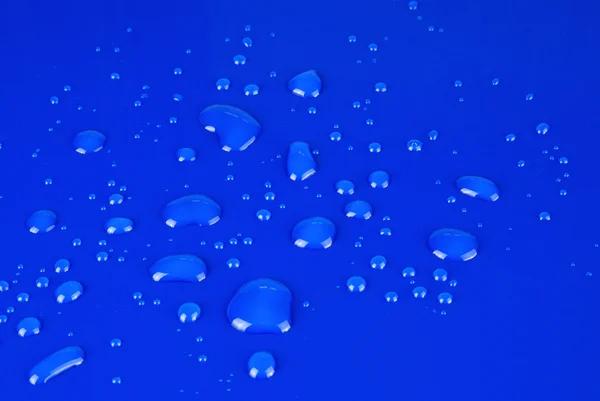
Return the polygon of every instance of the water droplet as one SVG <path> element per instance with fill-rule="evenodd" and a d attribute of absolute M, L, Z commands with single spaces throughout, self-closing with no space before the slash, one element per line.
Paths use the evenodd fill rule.
<path fill-rule="evenodd" d="M 423 298 L 426 296 L 427 292 L 427 291 L 424 287 L 420 286 L 419 286 L 415 288 L 414 288 L 412 292 L 414 297 L 417 298 Z"/>
<path fill-rule="evenodd" d="M 38 277 L 40 278 L 36 279 L 36 287 L 41 288 L 47 288 L 49 284 L 49 279 L 46 277 Z M 1 288 L 0 291 L 1 293 Z"/>
<path fill-rule="evenodd" d="M 248 359 L 248 366 L 249 374 L 252 378 L 257 379 L 267 379 L 273 376 L 275 372 L 276 367 L 276 363 L 274 358 L 272 354 L 268 352 L 264 351 L 255 353 Z"/>
<path fill-rule="evenodd" d="M 421 141 L 414 139 L 407 141 L 407 148 L 409 151 L 413 151 L 417 152 L 422 150 L 422 145 L 423 145 Z"/>
<path fill-rule="evenodd" d="M 274 280 L 263 278 L 248 282 L 240 288 L 231 300 L 228 306 L 227 313 L 231 325 L 236 329 L 243 332 L 263 334 L 268 333 L 276 334 L 287 332 L 291 327 L 291 307 L 292 295 L 289 289 L 283 284 Z"/>
<path fill-rule="evenodd" d="M 346 283 L 347 289 L 351 292 L 363 292 L 366 288 L 366 282 L 363 277 L 357 276 L 353 276 L 348 279 Z"/>
<path fill-rule="evenodd" d="M 439 268 L 435 270 L 434 270 L 433 274 L 434 280 L 443 282 L 447 280 L 448 276 L 447 270 Z"/>
<path fill-rule="evenodd" d="M 220 220 L 221 214 L 221 207 L 214 200 L 204 195 L 194 194 L 181 197 L 169 203 L 163 210 L 163 218 L 166 224 L 171 227 L 191 225 L 208 226 L 215 224 Z"/>
<path fill-rule="evenodd" d="M 26 317 L 19 322 L 17 329 L 18 335 L 22 337 L 26 337 L 39 334 L 41 329 L 41 325 L 40 321 L 36 318 L 32 317 Z"/>
<path fill-rule="evenodd" d="M 294 181 L 298 180 L 303 181 L 310 177 L 316 173 L 316 164 L 309 147 L 308 143 L 304 142 L 294 142 L 289 147 L 287 162 L 287 169 L 289 178 Z"/>
<path fill-rule="evenodd" d="M 99 152 L 104 146 L 106 139 L 105 135 L 97 131 L 93 130 L 86 130 L 77 134 L 74 139 L 72 145 L 76 152 L 83 154 Z"/>
<path fill-rule="evenodd" d="M 347 217 L 363 220 L 369 220 L 372 216 L 372 208 L 370 204 L 364 201 L 357 200 L 352 202 L 348 203 L 345 208 L 345 213 Z"/>
<path fill-rule="evenodd" d="M 40 233 L 45 233 L 51 231 L 56 226 L 57 217 L 55 213 L 49 210 L 40 210 L 35 212 L 28 218 L 27 222 L 27 226 L 30 232 L 35 234 Z"/>
<path fill-rule="evenodd" d="M 494 202 L 499 199 L 499 189 L 494 182 L 486 178 L 475 176 L 464 176 L 456 179 L 456 185 L 461 192 L 466 195 L 475 198 Z"/>
<path fill-rule="evenodd" d="M 260 209 L 256 214 L 257 218 L 261 221 L 266 221 L 270 220 L 271 216 L 271 214 L 268 210 L 264 209 Z"/>
<path fill-rule="evenodd" d="M 321 79 L 315 70 L 310 70 L 297 75 L 291 79 L 288 83 L 288 87 L 290 91 L 296 95 L 302 97 L 318 97 L 322 89 L 322 83 Z"/>
<path fill-rule="evenodd" d="M 447 292 L 443 292 L 438 295 L 438 300 L 440 304 L 451 304 L 453 299 L 452 295 L 451 294 Z"/>
<path fill-rule="evenodd" d="M 385 298 L 387 302 L 392 303 L 394 303 L 398 301 L 398 295 L 396 292 L 390 291 L 385 294 Z"/>
<path fill-rule="evenodd" d="M 373 269 L 376 269 L 380 270 L 384 269 L 387 263 L 387 261 L 385 257 L 380 255 L 376 255 L 371 259 L 370 264 Z"/>
<path fill-rule="evenodd" d="M 248 113 L 238 108 L 227 105 L 213 105 L 206 108 L 200 113 L 199 120 L 203 127 L 208 131 L 217 134 L 219 138 L 221 148 L 226 151 L 242 151 L 249 147 L 256 139 L 261 131 L 261 127 L 257 120 Z"/>
<path fill-rule="evenodd" d="M 227 266 L 230 268 L 239 268 L 240 264 L 240 263 L 239 259 L 235 258 L 232 258 L 227 261 Z"/>
<path fill-rule="evenodd" d="M 112 340 L 111 340 L 110 344 L 112 348 L 120 347 L 122 345 L 122 341 L 120 339 L 116 338 Z"/>
<path fill-rule="evenodd" d="M 217 90 L 228 90 L 231 84 L 229 79 L 225 78 L 221 78 L 217 80 L 216 85 Z"/>
<path fill-rule="evenodd" d="M 235 57 L 234 55 L 233 61 L 235 65 L 244 65 L 246 62 L 246 57 L 242 55 L 236 55 Z"/>
<path fill-rule="evenodd" d="M 118 235 L 122 234 L 127 233 L 133 230 L 134 225 L 132 220 L 128 218 L 120 217 L 116 217 L 114 218 L 110 218 L 105 224 L 105 231 L 110 235 Z"/>
<path fill-rule="evenodd" d="M 378 92 L 386 92 L 387 90 L 387 86 L 385 83 L 381 82 L 375 84 L 375 91 Z"/>
<path fill-rule="evenodd" d="M 330 247 L 335 239 L 336 232 L 336 228 L 333 222 L 323 217 L 313 217 L 302 220 L 294 228 L 292 234 L 292 240 L 296 246 L 300 248 L 317 249 L 325 249 Z"/>
<path fill-rule="evenodd" d="M 388 173 L 384 171 L 376 171 L 370 174 L 368 179 L 371 187 L 374 188 L 387 188 L 389 185 L 389 181 L 390 177 Z"/>
<path fill-rule="evenodd" d="M 550 213 L 546 212 L 541 212 L 539 215 L 539 219 L 542 221 L 547 221 L 551 220 L 551 216 Z"/>
<path fill-rule="evenodd" d="M 176 155 L 178 161 L 181 162 L 192 162 L 196 160 L 196 152 L 194 149 L 190 148 L 181 148 L 177 150 Z"/>
<path fill-rule="evenodd" d="M 58 287 L 55 292 L 55 297 L 57 302 L 62 304 L 70 303 L 75 301 L 82 295 L 83 291 L 83 286 L 77 281 L 67 281 Z"/>
<path fill-rule="evenodd" d="M 545 135 L 549 130 L 549 125 L 546 123 L 541 123 L 536 126 L 536 131 L 538 134 Z"/>
<path fill-rule="evenodd" d="M 201 309 L 196 303 L 190 302 L 189 303 L 185 303 L 181 305 L 178 311 L 178 315 L 179 319 L 182 323 L 192 323 L 196 321 L 199 317 L 201 313 Z"/>
<path fill-rule="evenodd" d="M 73 367 L 80 365 L 84 360 L 84 351 L 79 347 L 73 346 L 75 347 L 66 347 L 50 355 L 37 364 L 29 373 L 29 381 L 32 385 L 36 385 L 38 382 L 45 383 L 54 377 Z"/>
<path fill-rule="evenodd" d="M 167 256 L 157 261 L 150 267 L 149 272 L 152 278 L 156 282 L 199 282 L 205 279 L 207 274 L 207 268 L 202 259 L 194 255 L 188 254 L 182 254 L 180 255 L 173 255 Z"/>
<path fill-rule="evenodd" d="M 444 228 L 433 232 L 429 238 L 429 246 L 435 256 L 443 260 L 445 259 L 459 261 L 467 261 L 474 258 L 477 255 L 478 243 L 474 236 L 464 231 L 456 229 Z"/>
<path fill-rule="evenodd" d="M 336 191 L 338 194 L 345 195 L 350 195 L 354 194 L 355 190 L 355 186 L 354 185 L 351 181 L 345 180 L 341 180 L 336 183 Z"/>

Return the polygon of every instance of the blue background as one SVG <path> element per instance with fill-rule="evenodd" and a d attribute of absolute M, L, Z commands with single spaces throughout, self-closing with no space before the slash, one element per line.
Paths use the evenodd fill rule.
<path fill-rule="evenodd" d="M 57 1 L 47 2 L 22 1 L 5 4 L 0 29 L 2 52 L 2 116 L 0 160 L 0 279 L 11 282 L 10 291 L 0 294 L 0 309 L 17 308 L 0 327 L 0 393 L 5 400 L 333 400 L 591 400 L 598 399 L 598 272 L 598 171 L 597 154 L 598 32 L 594 4 L 551 1 L 421 1 L 418 10 L 409 12 L 406 1 L 377 0 L 361 2 L 309 1 Z M 229 326 L 224 313 L 229 299 L 245 281 L 266 276 L 286 283 L 295 296 L 291 332 L 278 336 L 241 334 Z M 260 121 L 264 133 L 247 151 L 233 155 L 220 150 L 215 137 L 198 126 L 198 111 L 215 102 L 242 106 Z M 159 213 L 169 200 L 196 191 L 213 197 L 224 209 L 222 222 L 210 227 L 168 228 Z M 197 285 L 163 285 L 152 282 L 146 270 L 154 260 L 175 253 L 196 253 L 209 265 L 208 279 Z M 466 263 L 441 262 L 430 253 L 426 240 L 431 231 L 448 225 L 475 233 L 481 244 L 478 257 Z M 300 219 L 316 215 L 329 216 L 338 226 L 338 239 L 330 249 L 314 252 L 293 247 L 289 232 Z M 86 362 L 41 386 L 31 386 L 27 380 L 28 370 L 46 355 L 70 344 L 86 350 Z M 318 174 L 303 183 L 291 182 L 284 171 L 288 144 L 302 139 L 318 150 Z M 460 195 L 452 183 L 460 175 L 481 175 L 493 179 L 502 190 L 499 202 L 485 203 Z M 333 191 L 338 179 L 351 179 L 357 186 L 356 197 L 373 203 L 374 217 L 368 221 L 350 221 L 343 215 L 344 199 Z M 313 67 L 322 76 L 325 86 L 319 99 L 304 99 L 291 95 L 285 86 L 290 77 Z M 278 371 L 270 381 L 255 381 L 247 376 L 246 361 L 253 352 L 265 349 L 277 357 Z M 106 150 L 85 158 L 71 150 L 72 136 L 83 129 L 97 129 L 108 135 Z M 66 229 L 35 236 L 28 232 L 24 223 L 33 210 L 53 209 Z M 76 303 L 59 307 L 53 299 L 54 288 L 67 278 L 82 281 L 87 291 Z M 102 229 L 107 217 L 128 216 L 137 223 L 133 233 L 109 239 Z M 182 326 L 176 319 L 179 304 L 195 300 L 204 309 L 198 323 Z M 16 336 L 16 323 L 25 316 L 38 316 L 43 325 L 40 335 L 24 339 Z M 407 265 L 417 269 L 416 283 L 430 290 L 425 300 L 412 299 L 412 286 L 399 273 Z M 367 175 L 378 168 L 391 173 L 391 186 L 379 192 L 368 187 Z M 344 289 L 347 277 L 360 274 L 368 281 L 365 293 L 353 294 Z M 199 158 L 188 166 L 174 160 L 179 147 L 197 148 Z M 434 282 L 430 273 L 439 266 L 447 269 L 457 288 Z M 100 211 L 121 184 L 132 199 Z M 455 299 L 443 316 L 435 295 L 446 289 Z M 71 259 L 72 268 L 63 278 L 51 271 L 55 260 Z M 94 261 L 102 238 L 113 251 L 105 264 Z M 384 271 L 371 270 L 368 260 L 378 253 L 389 259 Z M 238 233 L 254 238 L 251 246 L 227 244 Z M 415 138 L 424 141 L 423 152 L 407 152 L 406 141 Z M 262 87 L 259 96 L 245 97 L 242 88 L 252 82 Z M 224 76 L 233 82 L 228 92 L 217 92 L 214 82 Z M 48 289 L 35 289 L 35 278 L 45 274 L 52 280 Z M 274 214 L 269 222 L 257 221 L 255 212 L 266 207 Z M 278 197 L 271 204 L 263 199 L 267 180 Z M 335 123 L 345 137 L 339 143 L 328 140 Z M 144 85 L 151 86 L 141 108 L 133 108 Z M 239 270 L 228 269 L 224 263 L 233 256 L 242 260 Z M 381 142 L 384 151 L 375 155 L 366 150 L 370 142 Z M 385 303 L 384 294 L 392 290 L 399 293 L 398 303 Z M 231 60 L 238 53 L 249 57 L 245 66 L 235 66 Z M 539 122 L 551 124 L 547 136 L 534 133 Z M 386 82 L 387 93 L 374 93 L 375 82 Z M 131 296 L 142 291 L 146 304 L 142 308 Z M 30 293 L 29 303 L 16 303 L 19 292 Z M 440 132 L 437 142 L 426 139 L 431 128 Z M 551 212 L 552 221 L 538 221 L 541 211 Z M 392 237 L 379 236 L 381 227 L 392 228 Z M 110 339 L 121 338 L 123 347 L 110 348 Z M 254 45 L 246 50 L 240 41 L 247 35 Z M 507 132 L 518 135 L 514 144 L 505 142 Z M 227 243 L 222 251 L 211 247 L 216 240 Z M 79 248 L 70 243 L 76 236 L 84 241 Z M 171 100 L 174 92 L 184 95 L 180 103 Z M 368 52 L 369 43 L 378 43 L 378 52 Z M 58 105 L 50 105 L 50 96 L 60 97 Z M 121 80 L 109 80 L 112 72 L 119 72 Z M 352 102 L 361 101 L 363 109 L 353 109 Z M 557 163 L 565 155 L 569 165 Z"/>

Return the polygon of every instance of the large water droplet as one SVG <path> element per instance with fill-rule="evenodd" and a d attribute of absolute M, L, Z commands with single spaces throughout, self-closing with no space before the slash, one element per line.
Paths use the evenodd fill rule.
<path fill-rule="evenodd" d="M 265 333 L 286 333 L 291 327 L 291 305 L 292 295 L 289 289 L 283 284 L 274 280 L 263 278 L 248 282 L 241 287 L 230 301 L 227 312 L 228 318 L 232 326 L 236 329 L 243 332 L 264 334 Z"/>
<path fill-rule="evenodd" d="M 74 301 L 78 299 L 82 295 L 83 291 L 83 286 L 77 281 L 67 281 L 58 287 L 55 292 L 55 298 L 58 303 L 69 303 Z"/>
<path fill-rule="evenodd" d="M 218 134 L 221 148 L 226 151 L 242 151 L 252 144 L 261 131 L 260 123 L 248 113 L 238 108 L 227 105 L 213 105 L 204 109 L 200 114 L 199 119 L 201 124 L 206 130 Z"/>
<path fill-rule="evenodd" d="M 93 130 L 88 130 L 80 132 L 76 135 L 73 141 L 72 145 L 76 152 L 81 153 L 79 154 L 94 153 L 100 151 L 104 146 L 106 138 L 103 134 L 97 131 Z"/>
<path fill-rule="evenodd" d="M 292 239 L 295 245 L 300 248 L 316 249 L 329 248 L 333 243 L 336 233 L 336 228 L 333 222 L 325 218 L 319 217 L 311 217 L 303 220 L 296 225 L 292 233 Z"/>
<path fill-rule="evenodd" d="M 316 173 L 316 163 L 310 150 L 309 144 L 304 142 L 294 142 L 289 147 L 287 162 L 287 169 L 289 178 L 294 181 L 298 180 L 302 181 L 310 177 Z"/>
<path fill-rule="evenodd" d="M 215 224 L 220 220 L 221 212 L 221 207 L 214 200 L 204 195 L 194 194 L 179 198 L 169 203 L 163 210 L 163 218 L 167 225 L 171 227 L 179 226 L 192 225 L 209 226 Z"/>
<path fill-rule="evenodd" d="M 259 379 L 267 379 L 273 376 L 275 372 L 276 364 L 275 360 L 272 354 L 264 351 L 254 353 L 249 359 L 248 362 L 248 366 L 249 374 L 252 378 Z"/>
<path fill-rule="evenodd" d="M 296 95 L 302 97 L 318 97 L 322 88 L 322 83 L 321 79 L 315 70 L 310 70 L 299 74 L 292 78 L 288 83 L 288 88 Z"/>
<path fill-rule="evenodd" d="M 494 182 L 485 178 L 477 176 L 464 176 L 456 179 L 456 185 L 461 192 L 466 195 L 475 198 L 495 202 L 499 197 L 499 189 Z"/>
<path fill-rule="evenodd" d="M 45 383 L 54 377 L 71 368 L 80 365 L 84 360 L 84 351 L 79 347 L 73 346 L 64 348 L 47 357 L 37 364 L 29 373 L 29 382 L 34 385 L 38 383 L 38 382 Z"/>
<path fill-rule="evenodd" d="M 113 235 L 117 235 L 129 232 L 133 230 L 134 225 L 132 220 L 128 218 L 120 217 L 116 217 L 114 218 L 110 218 L 105 224 L 105 229 L 108 234 Z"/>
<path fill-rule="evenodd" d="M 478 243 L 474 236 L 464 231 L 456 229 L 444 228 L 433 232 L 429 238 L 429 246 L 432 251 L 438 258 L 460 261 L 466 261 L 472 259 L 477 255 Z"/>
<path fill-rule="evenodd" d="M 40 210 L 35 212 L 28 218 L 27 222 L 27 226 L 30 232 L 35 234 L 40 233 L 45 233 L 50 231 L 56 226 L 57 217 L 55 213 L 49 210 Z"/>
<path fill-rule="evenodd" d="M 39 334 L 40 333 L 41 325 L 40 321 L 36 318 L 32 317 L 26 317 L 20 321 L 17 327 L 17 331 L 20 337 L 26 337 Z"/>
<path fill-rule="evenodd" d="M 157 282 L 200 282 L 206 278 L 207 268 L 202 259 L 194 255 L 188 254 L 174 255 L 165 257 L 155 262 L 149 269 L 150 274 L 153 280 Z"/>

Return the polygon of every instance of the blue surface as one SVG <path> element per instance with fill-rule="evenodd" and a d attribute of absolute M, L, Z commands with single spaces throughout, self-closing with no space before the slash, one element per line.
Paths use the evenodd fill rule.
<path fill-rule="evenodd" d="M 2 399 L 30 401 L 219 400 L 599 400 L 598 377 L 598 206 L 598 32 L 596 4 L 549 1 L 421 1 L 416 11 L 409 11 L 407 1 L 378 0 L 362 2 L 314 1 L 292 2 L 225 0 L 162 2 L 122 1 L 28 1 L 6 3 L 0 33 L 3 58 L 1 83 L 3 126 L 0 132 L 0 225 L 2 234 L 0 276 L 11 288 L 0 293 L 0 311 L 8 320 L 0 325 L 0 392 Z M 227 306 L 240 287 L 260 277 L 282 282 L 292 293 L 291 330 L 276 335 L 238 332 L 228 323 Z M 244 152 L 223 152 L 218 137 L 199 125 L 199 112 L 212 104 L 227 104 L 247 110 L 261 125 L 261 134 Z M 211 226 L 168 227 L 161 214 L 170 201 L 191 194 L 207 195 L 222 207 L 221 221 Z M 458 228 L 474 235 L 479 245 L 477 257 L 464 263 L 435 258 L 428 244 L 429 235 L 439 228 Z M 163 256 L 198 255 L 208 268 L 202 282 L 154 282 L 148 269 Z M 328 249 L 300 249 L 291 242 L 295 224 L 311 217 L 326 217 L 336 225 L 335 240 Z M 307 142 L 315 154 L 316 174 L 304 181 L 290 181 L 286 161 L 290 143 Z M 500 198 L 493 203 L 461 194 L 455 182 L 461 175 L 490 178 L 500 189 Z M 287 87 L 290 78 L 314 68 L 324 85 L 317 98 L 294 96 Z M 249 377 L 249 357 L 261 351 L 273 354 L 276 371 L 268 381 Z M 76 134 L 95 129 L 107 136 L 103 150 L 81 155 L 73 147 Z M 32 368 L 41 377 L 52 372 L 45 357 L 66 348 L 53 362 L 82 363 L 41 385 L 28 382 Z M 28 219 L 37 210 L 53 210 L 58 224 L 50 233 L 29 233 Z M 58 304 L 53 293 L 66 281 L 79 281 L 85 290 L 75 302 Z M 374 215 L 368 220 L 347 219 L 343 211 L 351 199 L 370 203 Z M 104 225 L 112 217 L 131 218 L 134 230 L 111 237 Z M 182 324 L 177 311 L 185 302 L 196 302 L 203 312 L 195 322 Z M 17 324 L 27 316 L 40 319 L 41 333 L 20 338 Z M 390 174 L 388 188 L 370 188 L 368 176 L 379 169 Z M 335 193 L 338 180 L 351 180 L 356 187 L 353 196 Z M 367 281 L 364 291 L 348 292 L 346 281 L 357 275 Z M 181 147 L 197 150 L 195 162 L 178 163 Z M 371 259 L 378 254 L 387 259 L 384 269 L 371 269 Z M 435 282 L 433 271 L 445 268 L 449 281 Z M 231 80 L 227 92 L 215 89 L 220 78 Z M 250 83 L 260 86 L 256 97 L 243 94 Z M 406 149 L 412 139 L 422 141 L 421 152 Z M 428 290 L 423 300 L 412 296 L 418 285 Z M 123 194 L 122 204 L 109 205 L 110 196 Z M 270 220 L 256 218 L 262 208 L 271 212 Z M 550 126 L 545 136 L 535 131 L 542 122 Z M 415 268 L 415 277 L 402 277 L 406 266 Z M 245 55 L 245 65 L 234 65 L 235 55 Z M 240 259 L 238 268 L 227 267 L 231 258 Z M 552 218 L 540 221 L 542 211 Z"/>

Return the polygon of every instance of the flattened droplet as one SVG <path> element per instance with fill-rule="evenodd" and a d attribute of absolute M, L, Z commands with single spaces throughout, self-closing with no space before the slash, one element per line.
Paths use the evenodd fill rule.
<path fill-rule="evenodd" d="M 443 228 L 432 233 L 429 238 L 429 246 L 435 256 L 443 260 L 445 259 L 459 261 L 467 261 L 474 258 L 477 255 L 478 243 L 477 239 L 469 233 L 457 229 Z"/>
<path fill-rule="evenodd" d="M 67 281 L 58 287 L 55 292 L 55 297 L 57 302 L 62 304 L 70 303 L 76 301 L 83 293 L 83 288 L 82 284 L 77 281 Z"/>
<path fill-rule="evenodd" d="M 499 189 L 494 182 L 486 178 L 475 176 L 464 176 L 456 179 L 456 187 L 465 195 L 475 198 L 493 202 L 499 199 Z"/>
<path fill-rule="evenodd" d="M 291 305 L 292 295 L 290 291 L 283 283 L 270 279 L 262 278 L 245 283 L 237 292 L 231 300 L 228 307 L 227 314 L 232 327 L 242 332 L 262 334 L 270 333 L 275 334 L 287 332 L 291 327 Z"/>
<path fill-rule="evenodd" d="M 233 106 L 216 104 L 205 108 L 200 114 L 199 119 L 201 124 L 206 130 L 217 134 L 219 138 L 221 148 L 226 151 L 242 151 L 249 147 L 256 139 L 262 130 L 257 120 L 245 111 Z"/>
<path fill-rule="evenodd" d="M 291 92 L 298 96 L 303 97 L 318 97 L 321 91 L 322 87 L 322 83 L 321 79 L 315 70 L 309 70 L 299 74 L 292 78 L 288 83 L 288 87 Z"/>
<path fill-rule="evenodd" d="M 74 139 L 72 145 L 76 152 L 83 154 L 99 152 L 104 146 L 106 139 L 105 135 L 97 131 L 93 130 L 86 130 L 77 134 Z"/>
<path fill-rule="evenodd" d="M 84 360 L 84 351 L 79 347 L 74 346 L 64 348 L 47 357 L 36 365 L 29 373 L 29 382 L 33 385 L 40 383 L 46 383 L 52 378 L 73 367 L 80 365 Z"/>
<path fill-rule="evenodd" d="M 308 143 L 304 142 L 294 142 L 289 147 L 287 162 L 287 169 L 289 178 L 294 181 L 298 180 L 302 181 L 310 177 L 316 173 L 316 163 L 313 157 Z"/>
<path fill-rule="evenodd" d="M 27 337 L 39 334 L 41 329 L 41 325 L 40 321 L 36 318 L 32 317 L 26 317 L 20 321 L 17 327 L 17 331 L 20 337 Z"/>
<path fill-rule="evenodd" d="M 55 213 L 49 210 L 40 210 L 35 212 L 28 218 L 27 222 L 27 226 L 30 232 L 35 234 L 40 233 L 45 233 L 51 231 L 56 225 L 57 217 Z"/>
<path fill-rule="evenodd" d="M 313 217 L 302 220 L 294 228 L 292 234 L 292 240 L 296 246 L 300 248 L 317 249 L 325 249 L 330 247 L 335 239 L 336 232 L 336 228 L 333 222 L 328 219 L 321 217 Z"/>
<path fill-rule="evenodd" d="M 171 227 L 191 225 L 209 226 L 219 222 L 221 215 L 221 207 L 214 200 L 204 195 L 194 194 L 179 198 L 169 203 L 163 210 L 163 218 L 166 224 Z"/>
<path fill-rule="evenodd" d="M 156 282 L 199 282 L 205 279 L 207 274 L 207 268 L 203 260 L 194 255 L 188 254 L 182 254 L 180 255 L 173 255 L 165 257 L 157 261 L 150 267 L 149 272 L 152 278 Z"/>
<path fill-rule="evenodd" d="M 105 224 L 105 228 L 106 232 L 110 235 L 118 235 L 123 234 L 129 232 L 133 230 L 134 224 L 132 220 L 128 218 L 120 217 L 116 217 L 114 218 L 110 218 Z"/>

